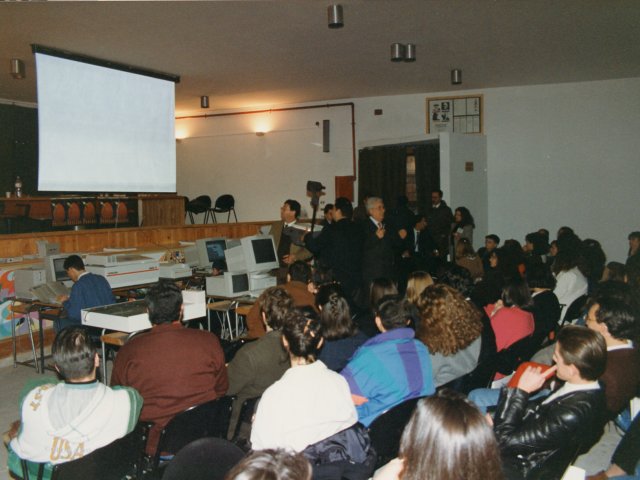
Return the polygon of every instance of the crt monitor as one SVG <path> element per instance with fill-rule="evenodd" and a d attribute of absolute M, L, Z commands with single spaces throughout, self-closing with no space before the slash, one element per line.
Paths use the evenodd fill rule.
<path fill-rule="evenodd" d="M 47 281 L 61 281 L 68 284 L 72 282 L 64 268 L 64 262 L 66 258 L 75 254 L 71 253 L 65 253 L 46 256 L 44 261 Z"/>
<path fill-rule="evenodd" d="M 256 235 L 240 239 L 245 259 L 247 272 L 265 272 L 279 267 L 275 243 L 271 235 Z"/>
<path fill-rule="evenodd" d="M 214 262 L 219 265 L 223 265 L 225 258 L 226 242 L 226 238 L 205 238 L 196 240 L 196 248 L 199 260 L 198 267 L 203 268 L 210 268 Z"/>

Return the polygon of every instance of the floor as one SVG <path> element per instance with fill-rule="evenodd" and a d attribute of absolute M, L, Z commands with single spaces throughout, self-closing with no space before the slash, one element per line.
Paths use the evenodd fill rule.
<path fill-rule="evenodd" d="M 19 365 L 15 368 L 11 366 L 0 368 L 0 415 L 0 431 L 6 431 L 10 423 L 19 418 L 18 397 L 23 385 L 30 379 L 39 377 L 33 368 L 26 366 Z M 578 459 L 576 465 L 586 470 L 588 475 L 603 469 L 608 465 L 612 453 L 620 438 L 620 433 L 609 423 L 600 442 L 589 452 Z M 0 451 L 0 480 L 6 480 L 10 479 L 7 469 L 7 456 L 6 449 L 2 447 Z M 45 375 L 54 376 L 53 372 L 46 371 Z M 109 374 L 111 370 L 111 362 L 109 362 Z"/>

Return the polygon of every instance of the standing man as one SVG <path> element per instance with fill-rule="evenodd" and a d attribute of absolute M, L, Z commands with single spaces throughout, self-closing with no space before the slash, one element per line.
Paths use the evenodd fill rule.
<path fill-rule="evenodd" d="M 117 354 L 111 379 L 111 385 L 124 385 L 136 388 L 145 400 L 140 419 L 154 423 L 147 444 L 147 451 L 150 455 L 155 452 L 160 433 L 165 425 L 178 413 L 192 406 L 203 404 L 225 395 L 228 387 L 227 373 L 224 356 L 218 337 L 207 331 L 185 328 L 181 323 L 183 304 L 181 291 L 173 282 L 160 281 L 147 293 L 148 315 L 153 328 L 149 331 L 135 336 L 124 345 Z"/>
<path fill-rule="evenodd" d="M 64 260 L 63 267 L 67 274 L 74 283 L 68 296 L 60 296 L 58 299 L 63 306 L 66 313 L 66 317 L 60 318 L 55 324 L 57 331 L 59 331 L 70 325 L 81 325 L 81 310 L 88 308 L 116 303 L 111 287 L 104 277 L 92 273 L 86 272 L 84 263 L 79 255 L 71 255 Z"/>
<path fill-rule="evenodd" d="M 300 215 L 301 209 L 300 203 L 295 200 L 289 199 L 285 201 L 280 210 L 280 216 L 281 220 L 272 224 L 270 234 L 273 236 L 276 247 L 280 268 L 278 272 L 278 284 L 285 283 L 288 266 L 298 260 L 305 261 L 311 259 L 312 255 L 307 249 L 298 244 L 294 243 L 293 238 L 298 238 L 294 229 Z"/>
<path fill-rule="evenodd" d="M 629 245 L 629 250 L 628 257 L 626 261 L 626 266 L 629 267 L 636 268 L 640 267 L 640 231 L 635 231 L 630 233 L 628 237 Z"/>
<path fill-rule="evenodd" d="M 427 212 L 427 218 L 433 239 L 436 243 L 439 254 L 441 258 L 445 258 L 449 250 L 449 235 L 451 231 L 451 225 L 453 221 L 453 215 L 450 208 L 442 198 L 443 194 L 442 190 L 434 190 L 431 194 L 431 207 Z"/>
<path fill-rule="evenodd" d="M 409 274 L 415 271 L 421 271 L 432 272 L 436 270 L 438 254 L 437 246 L 429 231 L 426 216 L 421 214 L 413 215 L 412 225 L 404 242 L 401 263 L 401 269 L 402 279 L 401 284 L 406 285 L 407 278 Z M 402 287 L 400 291 L 405 291 Z"/>

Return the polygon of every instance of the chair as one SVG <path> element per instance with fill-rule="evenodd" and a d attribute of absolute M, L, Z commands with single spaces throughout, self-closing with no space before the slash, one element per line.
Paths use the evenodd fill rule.
<path fill-rule="evenodd" d="M 496 371 L 504 375 L 509 375 L 514 372 L 521 363 L 529 360 L 538 349 L 540 345 L 540 340 L 533 337 L 533 335 L 522 339 L 509 346 L 508 348 L 498 352 L 496 359 Z"/>
<path fill-rule="evenodd" d="M 156 452 L 151 461 L 152 472 L 157 474 L 160 463 L 161 453 L 176 453 L 186 445 L 195 440 L 206 437 L 212 437 L 225 438 L 227 434 L 233 397 L 225 396 L 200 405 L 191 407 L 175 416 L 162 430 Z"/>
<path fill-rule="evenodd" d="M 252 448 L 248 440 L 251 428 L 253 417 L 261 397 L 255 397 L 244 400 L 240 408 L 240 412 L 233 432 L 232 442 L 244 450 L 248 451 Z"/>
<path fill-rule="evenodd" d="M 369 428 L 369 435 L 373 446 L 377 454 L 376 469 L 387 463 L 398 455 L 400 440 L 404 429 L 409 421 L 417 403 L 422 397 L 419 397 L 407 400 L 395 406 L 375 419 Z"/>
<path fill-rule="evenodd" d="M 142 472 L 144 446 L 147 440 L 150 425 L 145 422 L 139 422 L 134 430 L 127 435 L 77 460 L 50 466 L 50 464 L 40 464 L 21 460 L 23 480 L 42 479 L 46 469 L 52 469 L 51 480 L 76 480 L 81 479 L 104 480 L 119 480 L 128 475 L 135 473 L 135 478 L 141 478 Z"/>
<path fill-rule="evenodd" d="M 203 224 L 207 224 L 211 208 L 211 200 L 210 196 L 206 195 L 202 195 L 186 203 L 185 209 L 189 216 L 191 224 L 195 224 L 194 215 L 195 214 L 205 213 Z"/>
<path fill-rule="evenodd" d="M 237 218 L 234 206 L 235 206 L 235 200 L 233 196 L 229 194 L 225 194 L 220 196 L 216 199 L 214 207 L 209 210 L 212 217 L 213 222 L 217 223 L 216 213 L 228 213 L 227 223 L 229 223 L 231 212 L 233 212 L 235 220 L 237 223 Z"/>
<path fill-rule="evenodd" d="M 245 452 L 237 446 L 224 439 L 207 437 L 193 441 L 179 451 L 165 469 L 162 480 L 223 480 L 226 475 L 244 456 Z"/>
<path fill-rule="evenodd" d="M 576 319 L 580 317 L 588 299 L 588 295 L 585 294 L 579 297 L 572 302 L 567 309 L 565 314 L 562 319 L 561 326 L 564 326 L 565 324 L 572 323 Z"/>

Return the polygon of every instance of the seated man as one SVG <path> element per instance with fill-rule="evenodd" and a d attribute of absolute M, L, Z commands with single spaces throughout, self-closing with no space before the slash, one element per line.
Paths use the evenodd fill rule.
<path fill-rule="evenodd" d="M 290 366 L 289 358 L 282 345 L 282 328 L 285 317 L 294 308 L 294 300 L 283 287 L 272 287 L 265 290 L 260 296 L 256 304 L 262 320 L 266 328 L 266 334 L 257 340 L 242 347 L 236 354 L 227 367 L 229 386 L 227 394 L 238 396 L 234 402 L 229 430 L 230 438 L 233 433 L 238 420 L 240 407 L 245 400 L 261 396 L 264 391 L 276 381 L 280 379 L 284 373 Z"/>
<path fill-rule="evenodd" d="M 56 324 L 58 331 L 70 325 L 81 325 L 81 310 L 88 308 L 116 303 L 111 287 L 104 277 L 92 273 L 86 272 L 84 263 L 78 255 L 71 255 L 65 259 L 63 266 L 68 275 L 74 283 L 69 296 L 62 296 L 58 299 L 62 304 L 66 313 L 66 317 L 60 319 Z"/>
<path fill-rule="evenodd" d="M 124 387 L 109 388 L 96 380 L 96 371 L 100 359 L 85 327 L 73 326 L 59 332 L 52 346 L 53 361 L 64 382 L 50 379 L 37 379 L 35 389 L 26 389 L 21 396 L 21 425 L 18 435 L 10 442 L 8 463 L 10 471 L 21 473 L 20 458 L 45 464 L 45 479 L 50 478 L 52 465 L 78 459 L 126 435 L 135 428 L 142 405 L 142 399 L 135 389 Z"/>
<path fill-rule="evenodd" d="M 227 374 L 223 352 L 218 338 L 210 332 L 186 328 L 180 323 L 183 308 L 181 290 L 171 281 L 160 281 L 147 293 L 148 313 L 152 329 L 133 338 L 124 345 L 117 354 L 110 384 L 132 386 L 138 390 L 144 399 L 144 406 L 141 413 L 141 420 L 154 422 L 147 445 L 147 453 L 155 452 L 162 428 L 178 413 L 192 406 L 199 405 L 223 396 L 228 388 Z"/>
<path fill-rule="evenodd" d="M 311 267 L 306 263 L 302 261 L 297 261 L 288 266 L 287 281 L 280 286 L 292 297 L 294 305 L 298 307 L 309 306 L 315 307 L 315 296 L 308 290 L 308 285 L 312 278 L 312 274 Z M 265 327 L 260 310 L 259 302 L 256 302 L 249 311 L 246 318 L 248 333 L 248 338 L 258 338 L 262 336 L 266 333 Z"/>
<path fill-rule="evenodd" d="M 516 388 L 504 388 L 501 393 L 494 419 L 494 430 L 499 443 L 507 471 L 512 471 L 527 478 L 559 478 L 576 454 L 586 452 L 600 438 L 606 419 L 606 407 L 604 394 L 597 380 L 604 372 L 606 360 L 606 343 L 601 335 L 584 327 L 568 326 L 559 332 L 554 355 L 555 366 L 542 373 L 540 368 L 528 367 L 519 380 Z M 529 395 L 540 389 L 554 371 L 558 379 L 566 382 L 560 389 L 543 399 L 529 401 Z"/>
<path fill-rule="evenodd" d="M 375 322 L 381 333 L 370 339 L 359 348 L 341 373 L 347 380 L 355 403 L 359 421 L 367 427 L 381 414 L 403 401 L 433 394 L 435 390 L 433 382 L 431 362 L 429 352 L 423 343 L 415 339 L 415 332 L 406 326 L 415 314 L 412 306 L 405 300 L 398 296 L 387 296 L 382 299 L 377 308 Z"/>

